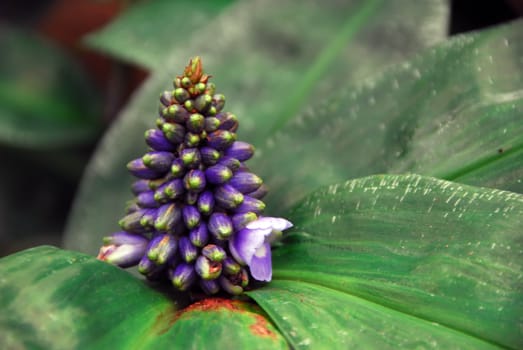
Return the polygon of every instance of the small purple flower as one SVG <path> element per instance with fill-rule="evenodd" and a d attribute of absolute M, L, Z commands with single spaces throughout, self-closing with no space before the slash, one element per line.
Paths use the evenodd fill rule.
<path fill-rule="evenodd" d="M 267 217 L 263 217 L 247 224 L 245 228 L 236 233 L 229 242 L 229 248 L 232 255 L 239 263 L 249 266 L 252 277 L 260 281 L 270 281 L 272 277 L 272 266 L 270 244 L 274 239 L 280 236 L 282 231 L 291 227 L 293 223 L 281 218 Z"/>
<path fill-rule="evenodd" d="M 128 233 L 123 231 L 121 232 L 117 232 L 109 236 L 104 238 L 104 244 L 100 249 L 97 259 L 103 261 L 123 267 L 133 266 L 137 264 L 145 253 L 149 242 L 146 238 L 140 235 Z"/>

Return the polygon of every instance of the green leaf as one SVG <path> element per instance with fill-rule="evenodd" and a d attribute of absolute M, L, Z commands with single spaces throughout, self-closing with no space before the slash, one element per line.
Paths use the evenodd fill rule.
<path fill-rule="evenodd" d="M 154 125 L 158 94 L 169 86 L 167 82 L 182 71 L 190 55 L 197 54 L 202 56 L 206 71 L 214 76 L 217 89 L 228 97 L 227 110 L 238 114 L 240 122 L 239 138 L 259 146 L 277 122 L 293 117 L 312 101 L 320 100 L 332 94 L 352 79 L 357 80 L 387 64 L 400 61 L 420 48 L 428 46 L 442 39 L 446 30 L 447 9 L 444 1 L 436 0 L 417 2 L 408 1 L 392 2 L 380 0 L 339 2 L 335 1 L 260 1 L 256 0 L 236 3 L 191 38 L 171 47 L 162 60 L 162 65 L 136 95 L 103 140 L 87 170 L 68 225 L 65 243 L 67 247 L 94 254 L 103 235 L 117 228 L 116 221 L 123 211 L 124 202 L 130 197 L 129 187 L 131 179 L 125 168 L 126 163 L 144 153 L 143 132 Z M 278 173 L 274 172 L 270 175 L 276 178 Z"/>
<path fill-rule="evenodd" d="M 245 302 L 214 298 L 194 304 L 183 310 L 179 310 L 184 304 L 180 297 L 173 300 L 149 287 L 123 270 L 102 262 L 83 254 L 61 250 L 51 247 L 38 247 L 0 259 L 0 302 L 2 309 L 0 316 L 0 344 L 2 348 L 12 349 L 21 348 L 44 349 L 159 349 L 172 348 L 183 349 L 192 348 L 201 349 L 205 348 L 226 349 L 238 348 L 261 349 L 287 349 L 286 342 L 255 306 Z"/>
<path fill-rule="evenodd" d="M 341 92 L 290 123 L 262 147 L 259 159 L 251 161 L 271 188 L 266 207 L 287 207 L 313 188 L 374 173 L 419 173 L 479 186 L 490 186 L 523 193 L 523 125 L 521 116 L 523 112 L 523 20 L 504 26 L 481 32 L 457 37 L 420 55 L 414 59 L 366 81 L 358 87 Z"/>
<path fill-rule="evenodd" d="M 0 142 L 19 147 L 27 147 L 40 149 L 64 145 L 80 144 L 93 139 L 99 129 L 96 117 L 100 113 L 98 96 L 79 67 L 57 48 L 33 34 L 4 27 L 4 33 L 0 37 L 0 48 L 2 55 L 0 66 Z"/>
<path fill-rule="evenodd" d="M 339 339 L 351 345 L 368 344 L 362 348 L 382 347 L 401 348 L 407 340 L 412 348 L 427 334 L 423 347 L 483 349 L 491 343 L 502 347 L 519 348 L 523 342 L 521 333 L 523 302 L 521 291 L 523 275 L 523 196 L 515 193 L 469 186 L 415 175 L 382 175 L 353 180 L 327 187 L 308 196 L 291 210 L 287 217 L 297 226 L 286 238 L 285 244 L 273 252 L 274 282 L 266 289 L 249 292 L 273 320 L 292 345 L 296 346 L 303 342 L 322 344 L 325 334 L 331 329 L 341 329 L 346 332 Z M 332 298 L 332 304 L 325 312 L 321 311 Z"/>
<path fill-rule="evenodd" d="M 399 312 L 337 290 L 299 281 L 291 281 L 275 280 L 268 287 L 249 293 L 268 313 L 278 327 L 288 336 L 288 340 L 294 349 L 337 349 L 341 348 L 386 349 L 499 349 L 499 347 L 468 335 L 428 321 Z"/>
<path fill-rule="evenodd" d="M 231 3 L 233 0 L 180 1 L 162 0 L 140 2 L 131 7 L 107 26 L 100 30 L 86 37 L 86 42 L 90 47 L 124 60 L 151 68 L 163 66 L 166 53 L 181 42 L 187 40 L 203 26 Z"/>

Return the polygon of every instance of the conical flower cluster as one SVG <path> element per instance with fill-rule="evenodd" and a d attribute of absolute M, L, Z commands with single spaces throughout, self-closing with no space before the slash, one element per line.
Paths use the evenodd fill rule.
<path fill-rule="evenodd" d="M 145 131 L 145 140 L 150 149 L 143 156 L 128 163 L 127 168 L 137 179 L 131 187 L 135 197 L 128 205 L 126 215 L 118 222 L 122 230 L 106 237 L 97 258 L 123 267 L 138 266 L 138 270 L 148 278 L 169 280 L 179 291 L 201 290 L 208 294 L 215 294 L 222 290 L 234 295 L 242 293 L 249 285 L 250 278 L 262 281 L 270 281 L 272 274 L 270 243 L 292 224 L 285 219 L 260 216 L 266 206 L 261 199 L 268 192 L 261 179 L 244 164 L 253 156 L 254 148 L 249 144 L 235 139 L 239 121 L 235 115 L 224 111 L 225 97 L 215 93 L 215 87 L 203 72 L 200 57 L 195 57 L 186 68 L 183 75 L 174 79 L 174 90 L 161 93 L 159 115 L 155 128 Z"/>

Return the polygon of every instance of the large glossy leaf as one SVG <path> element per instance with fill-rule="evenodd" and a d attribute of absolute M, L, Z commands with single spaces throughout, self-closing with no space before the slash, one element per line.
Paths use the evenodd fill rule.
<path fill-rule="evenodd" d="M 37 36 L 2 26 L 0 37 L 0 49 L 2 56 L 0 63 L 0 142 L 19 147 L 28 147 L 41 149 L 49 147 L 84 143 L 93 139 L 99 129 L 96 115 L 100 112 L 98 96 L 81 70 L 63 52 Z"/>
<path fill-rule="evenodd" d="M 161 66 L 133 99 L 103 140 L 88 168 L 67 229 L 65 246 L 94 254 L 102 236 L 116 228 L 116 220 L 122 212 L 124 203 L 129 197 L 128 189 L 131 179 L 125 168 L 126 163 L 144 152 L 143 132 L 154 124 L 158 94 L 169 86 L 167 82 L 182 70 L 189 56 L 201 54 L 207 72 L 213 74 L 218 89 L 228 96 L 228 110 L 237 113 L 241 122 L 239 138 L 259 146 L 276 122 L 288 119 L 314 101 L 328 96 L 352 79 L 358 79 L 389 63 L 400 61 L 420 48 L 433 44 L 443 38 L 446 30 L 446 3 L 440 0 L 418 2 L 406 1 L 310 1 L 306 2 L 294 0 L 277 1 L 255 0 L 236 3 L 188 40 L 178 41 L 167 49 Z"/>
<path fill-rule="evenodd" d="M 190 40 L 193 34 L 203 27 L 222 10 L 234 0 L 214 0 L 186 1 L 157 0 L 140 2 L 133 6 L 106 27 L 99 31 L 85 38 L 88 46 L 131 62 L 153 69 L 164 64 L 166 54 L 181 41 Z"/>
<path fill-rule="evenodd" d="M 370 79 L 358 88 L 343 91 L 290 123 L 266 143 L 258 160 L 252 165 L 263 175 L 272 190 L 268 200 L 268 208 L 290 204 L 315 187 L 375 173 L 420 173 L 475 185 L 490 186 L 523 193 L 523 75 L 523 20 L 505 26 L 478 33 L 461 36 L 428 51 L 411 61 L 395 67 L 384 74 Z"/>
<path fill-rule="evenodd" d="M 174 300 L 152 289 L 123 270 L 96 260 L 92 257 L 51 247 L 38 247 L 0 259 L 0 302 L 2 309 L 0 316 L 0 348 L 5 349 L 184 349 L 232 349 L 236 348 L 255 349 L 287 349 L 286 342 L 255 306 L 245 302 L 222 299 L 211 299 L 193 304 L 188 308 L 181 310 L 182 298 Z"/>
<path fill-rule="evenodd" d="M 502 347 L 520 348 L 523 343 L 522 328 L 523 294 L 523 196 L 515 193 L 475 187 L 414 175 L 399 176 L 383 175 L 353 180 L 331 186 L 313 193 L 292 209 L 288 216 L 297 227 L 287 238 L 285 244 L 273 252 L 275 282 L 268 288 L 248 293 L 266 310 L 291 344 L 297 346 L 304 342 L 321 346 L 328 329 L 338 331 L 339 340 L 351 346 L 404 348 L 420 346 L 424 348 L 482 348 L 495 344 Z"/>

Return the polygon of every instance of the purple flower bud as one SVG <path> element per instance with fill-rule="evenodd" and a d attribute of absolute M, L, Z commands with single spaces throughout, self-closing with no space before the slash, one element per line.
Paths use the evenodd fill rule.
<path fill-rule="evenodd" d="M 169 259 L 173 257 L 176 252 L 177 244 L 175 237 L 169 234 L 160 234 L 153 238 L 149 244 L 147 251 L 147 257 L 158 265 L 162 265 L 166 263 Z"/>
<path fill-rule="evenodd" d="M 134 233 L 138 233 L 138 234 L 147 232 L 147 229 L 141 225 L 140 221 L 144 214 L 145 214 L 150 210 L 146 209 L 141 209 L 131 213 L 123 217 L 118 223 L 120 227 L 124 230 L 128 232 Z"/>
<path fill-rule="evenodd" d="M 138 270 L 141 274 L 145 275 L 149 275 L 153 273 L 161 267 L 160 267 L 150 260 L 147 256 L 148 255 L 144 255 L 141 259 L 138 264 Z"/>
<path fill-rule="evenodd" d="M 193 192 L 200 192 L 205 188 L 206 184 L 205 174 L 200 170 L 191 170 L 185 175 L 184 180 L 184 184 L 186 189 Z"/>
<path fill-rule="evenodd" d="M 225 130 L 218 130 L 211 133 L 207 136 L 207 142 L 209 146 L 218 150 L 224 150 L 230 146 L 236 139 L 236 135 L 232 132 Z"/>
<path fill-rule="evenodd" d="M 200 212 L 194 206 L 190 205 L 185 205 L 182 210 L 183 218 L 185 224 L 188 229 L 192 229 L 200 224 Z"/>
<path fill-rule="evenodd" d="M 193 132 L 189 132 L 185 134 L 184 143 L 187 147 L 189 147 L 193 148 L 199 145 L 201 140 L 201 138 L 199 134 L 191 133 Z"/>
<path fill-rule="evenodd" d="M 181 197 L 185 191 L 184 184 L 182 180 L 180 179 L 174 179 L 167 182 L 166 182 L 165 186 L 162 187 L 165 194 L 169 199 L 177 199 Z"/>
<path fill-rule="evenodd" d="M 144 253 L 147 246 L 146 244 L 125 244 L 119 245 L 111 244 L 102 246 L 97 257 L 98 260 L 105 261 L 112 264 L 117 265 L 121 267 L 128 267 L 133 266 L 137 264 Z"/>
<path fill-rule="evenodd" d="M 169 204 L 165 204 L 161 206 L 158 210 L 157 217 L 154 223 L 155 229 L 162 232 L 172 232 L 176 225 L 180 222 L 181 218 L 181 211 L 179 207 L 174 202 Z"/>
<path fill-rule="evenodd" d="M 170 106 L 173 103 L 172 98 L 172 92 L 170 91 L 165 91 L 161 94 L 160 95 L 160 101 L 163 106 L 166 107 Z"/>
<path fill-rule="evenodd" d="M 144 179 L 141 179 L 134 182 L 133 183 L 131 188 L 133 193 L 133 194 L 137 195 L 140 193 L 145 192 L 150 190 L 149 185 L 149 181 Z"/>
<path fill-rule="evenodd" d="M 221 247 L 214 244 L 209 244 L 205 246 L 204 246 L 202 250 L 202 255 L 209 259 L 211 261 L 217 262 L 221 262 L 225 259 L 227 255 L 225 250 Z"/>
<path fill-rule="evenodd" d="M 133 245 L 148 245 L 148 239 L 140 235 L 129 233 L 124 231 L 120 231 L 114 233 L 109 236 L 104 237 L 103 240 L 104 245 L 112 245 L 110 244 L 118 245 L 122 245 L 126 244 Z"/>
<path fill-rule="evenodd" d="M 227 166 L 230 169 L 234 172 L 235 171 L 239 169 L 241 165 L 240 161 L 235 158 L 227 156 L 222 156 L 219 161 L 218 164 Z"/>
<path fill-rule="evenodd" d="M 104 261 L 123 267 L 129 267 L 137 264 L 144 253 L 147 246 L 148 241 L 145 237 L 124 232 L 117 232 L 109 236 L 104 238 L 104 246 L 101 247 L 97 258 L 102 261 Z"/>
<path fill-rule="evenodd" d="M 265 203 L 260 200 L 248 196 L 244 196 L 244 200 L 243 201 L 240 205 L 235 208 L 235 213 L 242 213 L 253 212 L 257 214 L 261 214 L 265 208 Z"/>
<path fill-rule="evenodd" d="M 196 272 L 202 279 L 207 280 L 212 280 L 218 278 L 220 275 L 222 270 L 222 266 L 220 262 L 215 262 L 210 260 L 204 256 L 200 256 L 196 259 L 195 268 Z"/>
<path fill-rule="evenodd" d="M 212 295 L 218 293 L 220 290 L 220 286 L 217 280 L 205 280 L 201 279 L 199 282 L 201 289 L 208 295 Z"/>
<path fill-rule="evenodd" d="M 237 190 L 233 187 L 227 184 L 219 187 L 215 189 L 214 193 L 215 199 L 217 204 L 226 209 L 232 209 L 236 208 L 244 201 L 244 197 L 242 193 Z"/>
<path fill-rule="evenodd" d="M 202 161 L 202 163 L 208 166 L 213 165 L 217 163 L 221 156 L 221 155 L 216 149 L 209 147 L 202 147 L 200 150 L 201 157 Z"/>
<path fill-rule="evenodd" d="M 147 145 L 148 145 L 155 150 L 160 151 L 174 151 L 176 147 L 169 141 L 167 139 L 162 131 L 157 129 L 150 129 L 145 132 L 145 138 Z"/>
<path fill-rule="evenodd" d="M 236 115 L 235 115 L 231 113 L 228 112 L 224 113 L 220 113 L 215 116 L 220 120 L 220 124 L 219 129 L 223 130 L 227 130 L 231 132 L 235 132 L 237 129 L 239 124 Z"/>
<path fill-rule="evenodd" d="M 213 100 L 211 96 L 208 94 L 202 94 L 197 97 L 194 101 L 194 107 L 200 112 L 206 112 L 209 108 L 210 107 Z"/>
<path fill-rule="evenodd" d="M 223 213 L 212 213 L 209 219 L 208 226 L 209 231 L 219 240 L 224 240 L 231 236 L 233 232 L 233 228 L 231 219 L 227 215 Z"/>
<path fill-rule="evenodd" d="M 164 174 L 160 171 L 156 171 L 158 170 L 151 169 L 146 166 L 141 158 L 139 158 L 132 161 L 127 164 L 127 167 L 130 172 L 130 173 L 139 178 L 144 179 L 153 179 L 161 177 Z"/>
<path fill-rule="evenodd" d="M 140 225 L 145 229 L 149 231 L 150 230 L 154 229 L 154 223 L 156 219 L 157 215 L 157 210 L 155 209 L 147 209 L 145 213 L 143 215 L 140 220 Z"/>
<path fill-rule="evenodd" d="M 200 194 L 200 195 L 197 202 L 197 206 L 199 211 L 204 215 L 210 215 L 214 208 L 214 206 L 215 202 L 213 193 L 210 191 L 205 191 Z"/>
<path fill-rule="evenodd" d="M 198 247 L 202 247 L 206 245 L 209 239 L 209 234 L 207 229 L 207 225 L 205 223 L 201 223 L 201 224 L 191 230 L 189 234 L 189 239 L 194 246 Z"/>
<path fill-rule="evenodd" d="M 223 289 L 228 293 L 232 295 L 239 295 L 243 292 L 243 288 L 241 286 L 233 284 L 227 277 L 222 275 L 223 276 L 220 276 L 218 280 L 222 289 Z"/>
<path fill-rule="evenodd" d="M 222 110 L 225 104 L 225 96 L 222 94 L 215 94 L 212 99 L 213 100 L 213 104 L 218 112 Z"/>
<path fill-rule="evenodd" d="M 187 236 L 181 236 L 178 243 L 180 256 L 185 262 L 190 263 L 195 261 L 198 255 L 198 249 L 192 244 Z"/>
<path fill-rule="evenodd" d="M 183 263 L 178 264 L 174 270 L 170 269 L 169 272 L 169 278 L 174 286 L 176 288 L 181 291 L 186 291 L 196 282 L 197 276 L 196 272 L 193 265 L 181 262 Z"/>
<path fill-rule="evenodd" d="M 175 98 L 178 103 L 184 103 L 186 100 L 190 98 L 190 95 L 188 91 L 183 88 L 179 87 L 180 88 L 176 88 L 173 93 L 173 97 Z"/>
<path fill-rule="evenodd" d="M 190 115 L 186 122 L 186 128 L 190 131 L 195 133 L 199 133 L 203 130 L 204 126 L 205 118 L 204 116 L 198 113 L 195 113 Z"/>
<path fill-rule="evenodd" d="M 223 165 L 218 164 L 208 167 L 205 171 L 205 175 L 208 183 L 215 184 L 222 184 L 228 181 L 233 175 L 232 171 L 227 167 Z"/>
<path fill-rule="evenodd" d="M 160 178 L 152 180 L 148 180 L 149 189 L 154 190 L 155 190 L 165 183 L 166 179 L 165 176 L 164 178 Z M 166 175 L 169 176 L 169 175 L 170 174 Z"/>
<path fill-rule="evenodd" d="M 258 199 L 262 199 L 268 192 L 268 188 L 266 185 L 262 184 L 258 189 L 252 192 L 247 193 L 247 196 Z"/>
<path fill-rule="evenodd" d="M 236 141 L 223 153 L 227 156 L 232 157 L 237 159 L 241 162 L 247 161 L 249 159 L 253 156 L 255 150 L 253 146 L 251 144 L 244 142 L 240 141 Z"/>
<path fill-rule="evenodd" d="M 187 119 L 189 117 L 189 113 L 182 106 L 175 104 L 174 104 L 162 110 L 162 116 L 166 121 L 180 123 L 184 123 Z"/>
<path fill-rule="evenodd" d="M 217 130 L 220 124 L 220 120 L 218 118 L 214 117 L 206 117 L 205 120 L 204 127 L 205 131 L 209 133 L 213 132 Z"/>
<path fill-rule="evenodd" d="M 239 263 L 235 261 L 232 257 L 226 257 L 222 262 L 222 268 L 225 274 L 231 275 L 235 275 L 239 273 L 241 269 L 241 267 Z"/>
<path fill-rule="evenodd" d="M 198 167 L 200 165 L 201 159 L 200 153 L 198 149 L 196 148 L 184 148 L 180 153 L 180 157 L 186 167 L 193 169 Z"/>
<path fill-rule="evenodd" d="M 249 223 L 258 219 L 258 216 L 253 212 L 248 212 L 244 213 L 236 214 L 232 216 L 232 220 L 234 231 L 238 231 L 244 228 Z"/>
<path fill-rule="evenodd" d="M 155 201 L 154 194 L 155 192 L 151 190 L 144 192 L 138 194 L 137 199 L 137 204 L 142 207 L 145 208 L 155 208 L 159 206 L 159 203 Z"/>
<path fill-rule="evenodd" d="M 143 162 L 148 168 L 164 173 L 168 171 L 175 156 L 171 152 L 159 151 L 155 151 L 153 152 L 149 152 L 145 154 L 142 158 Z"/>
<path fill-rule="evenodd" d="M 252 192 L 256 190 L 260 187 L 263 182 L 262 179 L 253 173 L 247 172 L 238 172 L 230 179 L 229 184 L 235 188 L 242 193 L 247 193 Z"/>
<path fill-rule="evenodd" d="M 185 173 L 185 167 L 183 162 L 180 158 L 176 158 L 172 163 L 171 168 L 171 175 L 177 178 L 182 177 Z"/>
<path fill-rule="evenodd" d="M 182 125 L 175 123 L 170 123 L 166 122 L 161 126 L 161 130 L 162 130 L 165 137 L 168 140 L 175 145 L 180 143 L 183 142 L 185 135 L 185 129 Z"/>

